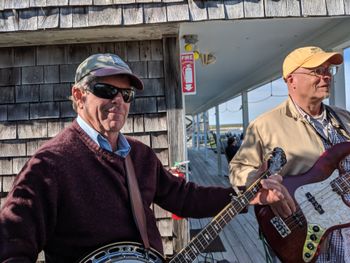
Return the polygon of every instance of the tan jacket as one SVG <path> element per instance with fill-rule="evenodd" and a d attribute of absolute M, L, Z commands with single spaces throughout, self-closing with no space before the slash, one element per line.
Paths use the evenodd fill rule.
<path fill-rule="evenodd" d="M 256 119 L 248 126 L 244 141 L 240 149 L 230 163 L 230 178 L 231 184 L 237 186 L 249 185 L 257 179 L 256 170 L 261 166 L 263 158 L 265 161 L 274 147 L 280 147 L 286 152 L 287 162 L 282 171 L 282 175 L 296 175 L 308 171 L 319 157 L 324 151 L 324 147 L 321 139 L 314 129 L 301 115 L 290 98 L 272 110 L 262 115 Z M 332 107 L 345 126 L 349 135 L 350 129 L 350 113 L 340 108 Z"/>

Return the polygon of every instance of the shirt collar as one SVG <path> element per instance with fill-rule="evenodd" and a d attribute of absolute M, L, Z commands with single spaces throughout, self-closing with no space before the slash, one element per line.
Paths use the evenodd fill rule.
<path fill-rule="evenodd" d="M 307 113 L 299 106 L 292 100 L 297 110 L 303 118 L 304 117 L 308 122 L 319 121 L 321 123 L 326 123 L 324 122 L 328 120 L 327 119 L 326 108 L 322 102 L 321 106 L 322 108 L 322 112 L 319 116 L 315 117 L 312 116 Z"/>
<path fill-rule="evenodd" d="M 94 142 L 102 148 L 108 151 L 113 152 L 111 146 L 107 139 L 104 137 L 94 129 L 82 118 L 78 115 L 77 120 L 77 122 L 79 125 L 87 134 Z M 119 132 L 117 145 L 117 149 L 114 153 L 120 156 L 125 158 L 127 156 L 131 149 L 131 147 L 124 135 L 120 132 Z"/>

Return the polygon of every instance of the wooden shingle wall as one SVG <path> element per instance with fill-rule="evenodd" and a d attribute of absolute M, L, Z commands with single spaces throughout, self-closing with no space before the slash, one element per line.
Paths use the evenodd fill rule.
<path fill-rule="evenodd" d="M 68 98 L 74 79 L 75 71 L 80 62 L 93 53 L 116 53 L 129 64 L 133 72 L 143 79 L 145 87 L 144 91 L 136 93 L 136 100 L 131 104 L 129 117 L 122 131 L 125 134 L 132 136 L 153 148 L 159 158 L 165 166 L 169 165 L 168 127 L 164 67 L 163 40 L 142 41 L 122 42 L 95 44 L 72 44 L 52 46 L 43 46 L 4 48 L 0 48 L 0 186 L 1 204 L 12 185 L 15 176 L 21 169 L 29 157 L 45 142 L 71 123 L 76 115 Z M 169 213 L 155 206 L 154 210 L 159 220 L 160 231 L 164 239 L 165 251 L 168 255 L 173 253 L 173 223 Z"/>
<path fill-rule="evenodd" d="M 76 28 L 85 28 L 99 26 L 122 26 L 146 24 L 157 24 L 173 22 L 216 20 L 226 20 L 248 18 L 281 17 L 331 16 L 350 15 L 349 0 L 234 0 L 208 1 L 190 0 L 186 1 L 176 0 L 64 0 L 23 0 L 19 1 L 3 0 L 0 4 L 0 32 L 5 32 L 52 29 L 59 28 L 63 29 Z"/>

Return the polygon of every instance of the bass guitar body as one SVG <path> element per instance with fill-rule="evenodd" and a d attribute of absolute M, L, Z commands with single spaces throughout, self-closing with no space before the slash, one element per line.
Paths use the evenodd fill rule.
<path fill-rule="evenodd" d="M 274 215 L 269 206 L 255 206 L 255 212 L 259 225 L 260 229 L 269 245 L 280 260 L 285 263 L 314 262 L 316 261 L 320 246 L 328 233 L 335 229 L 350 226 L 350 209 L 349 205 L 343 198 L 344 194 L 350 193 L 350 173 L 339 177 L 338 166 L 340 161 L 350 154 L 350 142 L 335 145 L 323 154 L 309 171 L 303 174 L 295 176 L 285 177 L 283 183 L 286 187 L 297 205 L 297 211 L 290 217 L 283 219 Z"/>

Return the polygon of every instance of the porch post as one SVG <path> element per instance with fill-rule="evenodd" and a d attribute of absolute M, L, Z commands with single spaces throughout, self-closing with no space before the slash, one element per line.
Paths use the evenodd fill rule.
<path fill-rule="evenodd" d="M 186 139 L 184 105 L 184 99 L 181 88 L 179 57 L 179 41 L 177 36 L 163 36 L 164 76 L 165 97 L 167 109 L 167 115 L 169 154 L 169 167 L 176 161 L 181 161 L 186 160 Z M 177 238 L 176 238 L 173 246 L 175 251 L 179 251 L 184 245 L 188 243 L 189 237 L 189 230 L 187 221 L 183 220 L 178 220 L 181 222 L 173 222 L 173 232 Z"/>
<path fill-rule="evenodd" d="M 344 62 L 343 64 L 338 66 L 338 70 L 337 74 L 333 77 L 331 85 L 331 90 L 329 100 L 330 105 L 334 105 L 345 109 L 346 107 L 346 98 L 345 81 L 345 77 Z"/>
<path fill-rule="evenodd" d="M 196 119 L 196 135 L 197 133 L 196 140 L 196 147 L 198 151 L 200 147 L 200 142 L 199 138 L 200 132 L 200 124 L 199 115 L 197 112 Z"/>
<path fill-rule="evenodd" d="M 193 115 L 192 116 L 192 149 L 194 149 L 195 145 L 195 127 L 196 129 L 195 123 L 195 119 Z"/>
<path fill-rule="evenodd" d="M 222 169 L 221 152 L 221 147 L 220 132 L 219 107 L 218 105 L 216 106 L 215 106 L 216 124 L 216 137 L 217 155 L 218 171 L 218 175 L 221 176 L 222 174 Z"/>
<path fill-rule="evenodd" d="M 247 91 L 244 91 L 241 93 L 242 97 L 242 110 L 243 128 L 243 134 L 245 135 L 246 130 L 249 124 L 249 115 L 248 102 L 248 98 Z"/>
<path fill-rule="evenodd" d="M 203 129 L 204 131 L 203 130 L 204 134 L 204 145 L 205 149 L 204 147 L 205 155 L 205 160 L 207 160 L 207 131 L 208 133 L 207 128 L 207 111 L 203 112 L 203 125 L 204 123 L 203 127 L 204 125 Z"/>

